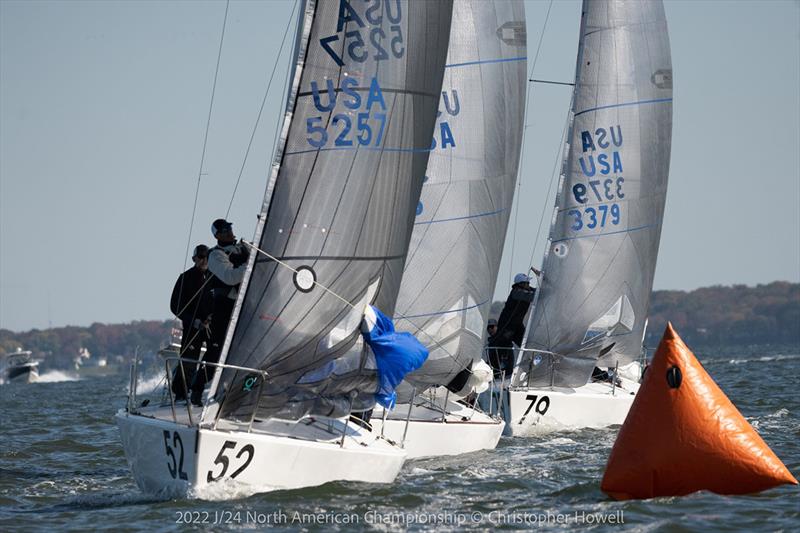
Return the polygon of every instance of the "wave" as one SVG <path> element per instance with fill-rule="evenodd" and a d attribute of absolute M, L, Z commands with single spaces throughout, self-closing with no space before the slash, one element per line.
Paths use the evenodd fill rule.
<path fill-rule="evenodd" d="M 39 375 L 36 382 L 41 383 L 48 383 L 63 382 L 78 381 L 81 379 L 75 374 L 63 371 L 55 370 L 51 370 Z"/>
<path fill-rule="evenodd" d="M 150 394 L 157 391 L 156 390 L 161 386 L 165 384 L 165 376 L 164 375 L 163 370 L 147 377 L 142 377 L 138 380 L 136 388 L 137 390 L 137 394 Z M 126 392 L 130 392 L 130 387 L 129 384 L 126 388 Z"/>
<path fill-rule="evenodd" d="M 750 359 L 734 359 L 728 360 L 729 364 L 742 364 L 760 362 L 767 362 L 800 359 L 800 354 L 788 354 L 784 355 L 782 354 L 780 355 L 768 356 L 764 356 L 756 358 Z"/>
<path fill-rule="evenodd" d="M 274 491 L 280 488 L 268 485 L 254 485 L 242 483 L 228 478 L 223 480 L 218 481 L 197 487 L 190 487 L 187 496 L 191 499 L 197 499 L 209 501 L 226 501 L 247 498 L 255 494 Z"/>

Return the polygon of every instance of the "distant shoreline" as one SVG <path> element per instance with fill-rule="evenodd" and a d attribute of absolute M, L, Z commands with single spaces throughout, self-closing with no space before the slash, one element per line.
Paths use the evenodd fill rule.
<path fill-rule="evenodd" d="M 777 282 L 751 287 L 743 285 L 706 287 L 689 291 L 654 291 L 651 298 L 649 324 L 644 345 L 652 349 L 657 346 L 668 320 L 670 321 L 688 345 L 702 354 L 720 353 L 757 354 L 766 349 L 782 349 L 800 351 L 800 283 Z M 138 321 L 122 324 L 93 324 L 87 327 L 70 326 L 20 332 L 0 329 L 0 354 L 14 352 L 18 346 L 33 351 L 34 358 L 45 361 L 48 368 L 61 369 L 73 368 L 76 355 L 83 347 L 96 358 L 106 358 L 109 364 L 127 362 L 138 346 L 142 353 L 153 353 L 167 343 L 174 320 L 162 320 Z M 489 317 L 497 317 L 504 302 L 495 301 L 492 305 Z"/>

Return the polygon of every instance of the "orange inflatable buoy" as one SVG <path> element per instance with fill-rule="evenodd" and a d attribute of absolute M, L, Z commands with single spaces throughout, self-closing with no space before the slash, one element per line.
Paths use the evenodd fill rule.
<path fill-rule="evenodd" d="M 611 452 L 600 488 L 615 499 L 638 499 L 682 495 L 702 490 L 723 494 L 743 494 L 757 492 L 782 484 L 798 482 L 712 379 L 669 323 Z"/>

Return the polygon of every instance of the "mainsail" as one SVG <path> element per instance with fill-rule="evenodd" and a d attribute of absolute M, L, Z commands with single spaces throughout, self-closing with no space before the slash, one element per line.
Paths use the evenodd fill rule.
<path fill-rule="evenodd" d="M 267 371 L 267 379 L 230 369 L 217 373 L 213 386 L 223 414 L 237 416 L 257 412 L 261 417 L 281 413 L 297 416 L 310 412 L 333 414 L 336 399 L 377 390 L 376 368 L 361 351 L 332 371 L 332 363 L 356 343 L 367 303 L 392 316 L 430 147 L 447 50 L 452 3 L 445 2 L 308 0 L 298 29 L 297 56 L 284 123 L 254 241 L 260 252 L 252 251 L 223 354 L 225 363 Z"/>
<path fill-rule="evenodd" d="M 494 289 L 513 197 L 521 146 L 526 80 L 526 31 L 523 1 L 478 1 L 454 2 L 449 48 L 434 139 L 400 290 L 395 317 L 398 328 L 415 334 L 431 351 L 422 368 L 408 375 L 405 380 L 421 390 L 435 384 L 445 385 L 482 355 L 484 329 Z"/>
<path fill-rule="evenodd" d="M 611 1 L 583 1 L 579 48 L 568 145 L 543 270 L 543 279 L 529 327 L 525 348 L 553 353 L 538 354 L 526 352 L 514 377 L 517 385 L 579 387 L 587 382 L 594 366 L 625 365 L 640 356 L 661 231 L 669 169 L 672 117 L 672 68 L 664 9 L 661 0 Z"/>

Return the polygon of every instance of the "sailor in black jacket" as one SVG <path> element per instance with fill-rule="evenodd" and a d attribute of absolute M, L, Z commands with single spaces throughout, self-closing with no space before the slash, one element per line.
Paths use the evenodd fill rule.
<path fill-rule="evenodd" d="M 496 371 L 505 373 L 506 378 L 510 377 L 515 363 L 513 349 L 513 344 L 521 348 L 525 331 L 525 325 L 524 320 L 535 294 L 535 289 L 530 287 L 530 277 L 525 274 L 521 273 L 515 276 L 511 291 L 497 322 L 497 331 L 489 340 L 489 346 L 495 348 L 499 366 Z M 541 273 L 537 270 L 532 269 L 537 276 Z"/>
<path fill-rule="evenodd" d="M 177 279 L 172 292 L 170 303 L 170 310 L 182 321 L 183 329 L 180 354 L 183 359 L 198 360 L 203 343 L 208 341 L 208 334 L 212 309 L 211 276 L 207 269 L 208 261 L 208 248 L 204 245 L 199 245 L 194 249 L 193 258 L 194 266 L 185 271 Z M 196 365 L 189 363 L 183 363 L 176 368 L 173 378 L 172 389 L 177 401 L 186 398 L 186 386 L 183 378 L 186 377 L 187 382 L 191 383 Z"/>
<path fill-rule="evenodd" d="M 245 275 L 249 253 L 248 247 L 242 241 L 237 242 L 232 228 L 232 224 L 224 219 L 218 219 L 213 222 L 211 230 L 218 243 L 209 253 L 208 266 L 213 278 L 213 311 L 209 346 L 203 360 L 212 363 L 218 363 L 226 334 L 237 297 L 239 287 Z M 202 394 L 205 386 L 217 368 L 204 366 L 196 374 L 192 386 L 191 402 L 196 405 L 202 405 Z"/>

